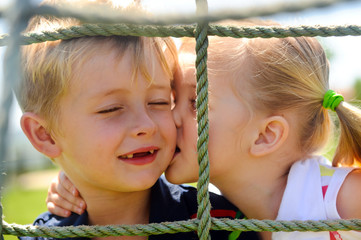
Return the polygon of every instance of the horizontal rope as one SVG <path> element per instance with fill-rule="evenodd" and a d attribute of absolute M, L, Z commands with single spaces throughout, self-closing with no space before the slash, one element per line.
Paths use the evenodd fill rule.
<path fill-rule="evenodd" d="M 117 35 L 122 36 L 127 35 L 153 37 L 195 37 L 195 25 L 171 26 L 143 26 L 127 24 L 116 24 L 112 25 L 100 24 L 85 24 L 80 26 L 73 26 L 69 28 L 61 28 L 51 32 L 29 33 L 22 36 L 22 44 L 25 45 L 48 41 L 65 40 L 87 36 L 108 36 Z M 279 37 L 277 38 L 290 37 L 295 37 L 306 36 L 313 37 L 317 36 L 322 37 L 347 36 L 361 36 L 361 25 L 327 26 L 308 25 L 298 26 L 276 26 L 272 27 L 268 26 L 243 27 L 215 25 L 210 25 L 208 29 L 208 35 L 213 36 L 241 38 L 254 38 L 258 37 L 265 38 Z M 6 46 L 10 38 L 6 33 L 0 36 L 0 46 Z"/>
<path fill-rule="evenodd" d="M 131 225 L 118 225 L 96 226 L 78 226 L 56 227 L 52 227 L 25 225 L 9 224 L 3 221 L 3 234 L 8 235 L 39 237 L 52 237 L 56 238 L 77 237 L 95 237 L 118 236 L 144 236 L 165 234 L 167 233 L 172 234 L 180 232 L 187 232 L 196 231 L 199 223 L 198 218 L 193 220 L 158 223 Z M 339 230 L 346 231 L 352 230 L 361 231 L 361 219 L 345 220 L 331 220 L 309 221 L 283 221 L 261 220 L 250 219 L 246 220 L 240 219 L 235 220 L 225 219 L 211 218 L 211 230 L 242 231 L 254 231 L 259 232 L 264 231 L 277 232 L 281 231 L 286 232 L 298 231 L 303 232 L 335 231 Z"/>

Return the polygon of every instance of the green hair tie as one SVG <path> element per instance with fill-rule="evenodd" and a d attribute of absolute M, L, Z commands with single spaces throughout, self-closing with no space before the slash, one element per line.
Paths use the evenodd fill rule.
<path fill-rule="evenodd" d="M 323 107 L 327 109 L 332 109 L 330 110 L 335 111 L 335 109 L 340 103 L 341 102 L 345 100 L 341 94 L 337 94 L 336 92 L 332 90 L 328 90 L 324 96 L 323 103 Z"/>

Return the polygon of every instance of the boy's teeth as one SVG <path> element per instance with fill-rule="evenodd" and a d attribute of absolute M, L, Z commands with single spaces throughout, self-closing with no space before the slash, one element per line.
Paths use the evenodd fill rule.
<path fill-rule="evenodd" d="M 134 157 L 134 154 L 128 154 L 126 155 L 121 155 L 121 158 L 128 158 L 129 159 Z M 153 154 L 155 150 L 149 150 L 148 152 L 151 154 Z"/>

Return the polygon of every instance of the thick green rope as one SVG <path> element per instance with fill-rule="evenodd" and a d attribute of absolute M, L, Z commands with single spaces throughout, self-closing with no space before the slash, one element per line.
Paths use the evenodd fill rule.
<path fill-rule="evenodd" d="M 200 224 L 198 218 L 193 220 L 158 223 L 154 223 L 143 225 L 119 225 L 97 226 L 84 226 L 52 227 L 25 225 L 9 224 L 3 221 L 3 233 L 9 235 L 23 236 L 42 237 L 64 238 L 69 237 L 94 237 L 117 236 L 143 236 L 165 234 L 167 233 L 172 234 L 180 232 L 186 232 L 197 231 Z M 254 231 L 259 232 L 264 231 L 277 232 L 281 231 L 286 232 L 298 231 L 303 232 L 335 231 L 339 230 L 346 231 L 354 230 L 361 231 L 361 219 L 345 220 L 331 220 L 309 221 L 283 221 L 261 220 L 250 219 L 246 220 L 240 219 L 235 220 L 225 219 L 211 218 L 211 230 L 242 231 Z"/>
<path fill-rule="evenodd" d="M 65 40 L 87 36 L 105 36 L 118 35 L 122 36 L 127 35 L 153 37 L 195 37 L 196 25 L 174 26 L 152 26 L 154 25 L 143 26 L 127 24 L 116 24 L 112 25 L 102 24 L 86 24 L 79 26 L 73 26 L 69 28 L 61 28 L 52 32 L 47 32 L 29 33 L 22 36 L 22 44 L 25 45 L 48 41 Z M 308 36 L 313 37 L 318 36 L 322 37 L 343 36 L 361 36 L 361 25 L 329 26 L 277 26 L 273 27 L 267 26 L 245 27 L 214 25 L 208 26 L 208 35 L 213 36 L 243 38 L 254 38 L 259 37 L 264 38 L 281 37 L 293 37 Z M 8 45 L 9 37 L 6 33 L 0 36 L 0 46 Z"/>
<path fill-rule="evenodd" d="M 197 184 L 197 198 L 198 208 L 197 217 L 200 221 L 197 232 L 200 240 L 204 240 L 211 239 L 209 233 L 211 225 L 210 213 L 211 205 L 209 199 L 209 193 L 208 189 L 209 181 L 209 169 L 208 146 L 208 90 L 207 59 L 208 38 L 207 34 L 208 22 L 201 22 L 197 24 L 195 35 L 196 41 L 196 54 L 197 52 L 195 67 L 196 65 L 197 90 L 197 99 L 196 103 L 197 109 L 198 136 L 197 145 L 199 172 L 199 178 Z M 208 7 L 207 0 L 196 0 L 197 6 L 197 14 L 203 14 L 208 12 Z"/>

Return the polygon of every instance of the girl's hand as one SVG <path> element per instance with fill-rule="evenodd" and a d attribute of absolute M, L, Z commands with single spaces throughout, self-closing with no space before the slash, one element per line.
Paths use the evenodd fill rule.
<path fill-rule="evenodd" d="M 68 178 L 63 171 L 60 171 L 58 177 L 53 179 L 48 190 L 48 195 L 46 201 L 49 212 L 62 217 L 66 217 L 70 216 L 72 212 L 79 214 L 79 215 L 83 213 L 86 208 L 86 203 L 81 197 L 78 191 L 73 184 Z"/>

